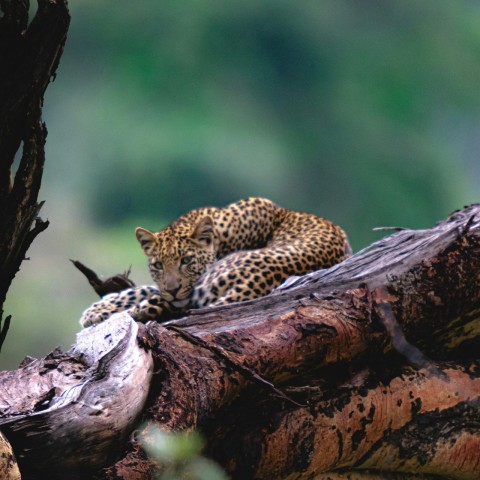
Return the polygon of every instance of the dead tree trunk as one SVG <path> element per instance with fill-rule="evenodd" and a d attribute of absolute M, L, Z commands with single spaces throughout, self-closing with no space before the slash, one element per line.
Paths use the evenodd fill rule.
<path fill-rule="evenodd" d="M 38 0 L 38 10 L 32 22 L 28 24 L 29 2 L 18 0 L 0 0 L 0 70 L 2 74 L 0 80 L 0 351 L 9 329 L 11 316 L 3 317 L 3 306 L 9 288 L 32 242 L 38 234 L 47 228 L 48 222 L 37 217 L 43 203 L 37 203 L 45 158 L 44 148 L 47 131 L 42 119 L 43 96 L 51 78 L 55 75 L 63 49 L 70 20 L 66 0 Z M 6 439 L 0 435 L 0 475 L 5 478 L 17 479 L 19 474 Z M 23 143 L 23 151 L 13 180 L 12 170 L 17 153 Z"/>
<path fill-rule="evenodd" d="M 2 307 L 8 290 L 34 238 L 48 226 L 48 222 L 37 217 L 42 204 L 37 202 L 45 158 L 44 148 L 47 131 L 42 119 L 43 96 L 50 80 L 54 76 L 62 53 L 70 18 L 65 0 L 38 0 L 38 9 L 32 22 L 28 25 L 29 2 L 17 0 L 0 0 L 0 209 L 0 327 L 3 313 Z M 12 168 L 17 152 L 23 142 L 23 152 L 13 181 Z M 8 328 L 10 317 L 6 317 L 0 338 L 0 350 Z"/>
<path fill-rule="evenodd" d="M 194 311 L 184 319 L 138 326 L 125 313 L 83 331 L 69 353 L 55 352 L 42 360 L 33 360 L 16 371 L 0 373 L 0 428 L 13 447 L 24 479 L 53 478 L 151 479 L 156 465 L 144 456 L 136 441 L 124 442 L 139 418 L 168 430 L 200 429 L 207 438 L 207 454 L 220 462 L 233 478 L 414 479 L 426 475 L 463 480 L 480 478 L 480 367 L 478 363 L 480 294 L 480 205 L 474 205 L 454 214 L 430 230 L 416 231 L 404 230 L 386 238 L 336 266 L 291 281 L 276 292 L 264 298 L 240 304 Z"/>

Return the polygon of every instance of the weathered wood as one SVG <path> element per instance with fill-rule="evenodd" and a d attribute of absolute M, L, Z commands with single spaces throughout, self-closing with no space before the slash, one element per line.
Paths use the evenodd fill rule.
<path fill-rule="evenodd" d="M 128 316 L 120 314 L 97 327 L 80 332 L 73 348 L 67 354 L 57 350 L 45 358 L 38 360 L 31 359 L 16 372 L 0 372 L 0 407 L 3 417 L 10 417 L 0 421 L 0 429 L 16 447 L 15 452 L 24 478 L 33 479 L 54 478 L 83 479 L 118 456 L 119 448 L 135 425 L 146 401 L 153 371 L 152 354 L 140 346 L 137 341 L 138 325 Z"/>
<path fill-rule="evenodd" d="M 479 363 L 466 365 L 450 364 L 438 365 L 443 375 L 433 375 L 428 369 L 400 368 L 394 373 L 383 371 L 383 377 L 390 374 L 391 378 L 381 378 L 376 371 L 365 369 L 354 380 L 356 384 L 336 382 L 325 384 L 316 392 L 310 387 L 308 408 L 300 408 L 287 405 L 280 407 L 278 401 L 250 402 L 241 406 L 236 404 L 208 426 L 209 455 L 228 467 L 234 478 L 311 478 L 318 473 L 341 469 L 345 472 L 354 469 L 382 472 L 386 479 L 389 472 L 443 475 L 451 479 L 472 480 L 480 478 L 480 386 Z"/>
<path fill-rule="evenodd" d="M 187 317 L 160 324 L 152 322 L 140 329 L 141 344 L 154 355 L 156 375 L 152 378 L 150 398 L 143 412 L 143 418 L 168 430 L 201 429 L 207 437 L 209 454 L 217 457 L 234 478 L 309 478 L 341 468 L 335 478 L 370 475 L 355 469 L 375 468 L 386 478 L 416 478 L 423 474 L 446 475 L 462 480 L 477 478 L 480 431 L 477 423 L 480 392 L 478 358 L 480 295 L 480 206 L 475 205 L 453 215 L 430 230 L 397 232 L 332 268 L 289 281 L 283 288 L 264 298 L 239 304 L 192 311 Z M 0 411 L 5 418 L 0 428 L 11 442 L 25 478 L 40 478 L 47 467 L 37 460 L 51 452 L 60 471 L 47 470 L 50 478 L 61 478 L 59 471 L 93 472 L 121 451 L 107 448 L 100 431 L 83 427 L 92 419 L 88 412 L 70 404 L 60 393 L 71 389 L 71 377 L 52 378 L 62 373 L 62 354 L 58 357 L 36 361 L 53 377 L 36 392 L 34 384 L 42 385 L 41 375 L 23 369 L 0 375 L 1 386 L 7 379 L 15 385 L 15 394 L 10 390 L 0 404 L 14 405 Z M 134 441 L 121 459 L 95 478 L 152 479 L 154 467 Z M 92 395 L 102 396 L 104 391 L 97 379 L 100 370 L 107 379 L 119 359 L 101 367 L 94 359 L 82 370 L 77 345 L 67 356 L 76 360 L 77 373 Z M 129 320 L 126 314 L 85 330 L 96 345 L 116 323 Z M 111 408 L 98 410 L 106 430 L 118 421 Z M 103 398 L 123 402 L 121 381 Z M 63 401 L 61 422 L 54 416 L 58 402 Z M 422 450 L 428 425 L 430 451 Z M 55 454 L 65 443 L 70 449 L 60 458 Z M 69 412 L 76 411 L 76 421 L 68 424 Z M 63 429 L 51 430 L 52 422 Z M 42 409 L 45 401 L 48 418 Z"/>
<path fill-rule="evenodd" d="M 135 287 L 135 283 L 129 278 L 130 272 L 130 268 L 122 274 L 115 275 L 104 280 L 103 280 L 92 270 L 80 262 L 75 260 L 70 260 L 79 271 L 85 275 L 89 283 L 97 294 L 101 297 L 111 293 L 116 293 L 126 289 Z"/>

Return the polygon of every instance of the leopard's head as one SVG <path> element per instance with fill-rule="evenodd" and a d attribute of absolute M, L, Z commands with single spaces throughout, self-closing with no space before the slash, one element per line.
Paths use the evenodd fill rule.
<path fill-rule="evenodd" d="M 182 223 L 170 226 L 156 233 L 140 227 L 136 228 L 136 236 L 148 258 L 149 268 L 152 277 L 159 288 L 161 297 L 166 301 L 178 307 L 182 307 L 188 304 L 194 285 L 207 268 L 215 261 L 216 255 L 213 220 L 210 216 L 203 216 L 194 223 Z"/>

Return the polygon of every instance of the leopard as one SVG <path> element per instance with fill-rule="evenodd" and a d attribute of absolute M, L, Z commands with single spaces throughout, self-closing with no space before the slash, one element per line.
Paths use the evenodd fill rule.
<path fill-rule="evenodd" d="M 208 207 L 195 209 L 179 217 L 161 231 L 154 232 L 142 227 L 136 227 L 135 235 L 148 261 L 148 268 L 155 285 L 131 288 L 118 293 L 107 295 L 86 310 L 79 321 L 83 327 L 94 325 L 105 320 L 115 313 L 126 311 L 137 321 L 155 320 L 160 322 L 185 314 L 188 310 L 252 300 L 269 294 L 289 277 L 302 275 L 317 270 L 331 267 L 349 257 L 352 252 L 347 236 L 343 229 L 329 220 L 314 214 L 295 211 L 281 207 L 269 199 L 257 197 L 250 197 L 230 204 L 224 208 Z"/>

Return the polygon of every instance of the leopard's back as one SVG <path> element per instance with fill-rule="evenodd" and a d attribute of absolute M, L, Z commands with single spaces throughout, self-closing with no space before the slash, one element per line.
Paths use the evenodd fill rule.
<path fill-rule="evenodd" d="M 316 215 L 288 210 L 280 207 L 268 200 L 252 198 L 238 202 L 228 214 L 228 218 L 234 218 L 236 236 L 227 230 L 223 235 L 235 239 L 234 247 L 228 251 L 229 244 L 222 245 L 226 252 L 217 262 L 213 263 L 197 283 L 193 293 L 192 303 L 195 308 L 213 304 L 221 304 L 247 300 L 266 295 L 290 276 L 304 274 L 322 268 L 327 268 L 339 262 L 352 253 L 345 232 L 332 222 Z M 221 212 L 218 218 L 223 219 Z"/>
<path fill-rule="evenodd" d="M 222 258 L 226 255 L 241 250 L 248 250 L 265 247 L 267 243 L 272 237 L 278 220 L 277 213 L 284 210 L 270 200 L 263 198 L 253 197 L 240 200 L 223 208 L 208 207 L 192 210 L 172 223 L 172 227 L 184 223 L 193 224 L 205 216 L 211 216 L 214 224 L 217 253 L 217 258 Z"/>

